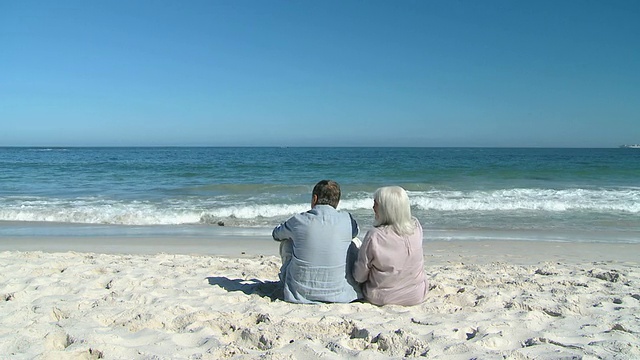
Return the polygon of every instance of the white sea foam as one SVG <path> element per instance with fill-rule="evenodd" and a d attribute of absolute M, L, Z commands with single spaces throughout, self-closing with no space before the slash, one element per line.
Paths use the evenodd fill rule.
<path fill-rule="evenodd" d="M 295 204 L 293 205 L 256 205 L 238 206 L 226 207 L 212 210 L 211 213 L 220 217 L 233 217 L 245 219 L 260 217 L 274 217 L 303 212 L 309 209 L 309 205 L 303 204 Z"/>
<path fill-rule="evenodd" d="M 619 212 L 640 213 L 640 191 L 631 189 L 621 190 L 597 190 L 575 189 L 561 190 L 539 189 L 508 189 L 492 191 L 472 191 L 468 192 L 456 191 L 411 192 L 410 196 L 412 205 L 424 210 L 455 211 L 502 211 L 523 210 L 553 212 L 561 212 L 573 210 L 581 210 L 603 212 L 615 211 Z"/>
<path fill-rule="evenodd" d="M 371 210 L 373 206 L 373 202 L 372 198 L 368 197 L 367 198 L 357 199 L 346 199 L 342 200 L 339 204 L 338 209 L 348 211 L 356 210 L 367 209 Z"/>
<path fill-rule="evenodd" d="M 89 198 L 68 200 L 58 199 L 44 199 L 31 197 L 22 199 L 0 199 L 0 221 L 28 221 L 74 223 L 132 225 L 167 225 L 209 223 L 215 224 L 226 219 L 241 219 L 248 220 L 262 218 L 272 218 L 283 217 L 308 210 L 309 204 L 273 205 L 252 205 L 224 206 L 211 203 L 193 202 L 188 200 L 182 201 L 169 201 L 160 203 L 137 201 L 120 201 Z"/>
<path fill-rule="evenodd" d="M 96 198 L 55 199 L 33 197 L 13 198 L 0 198 L 0 221 L 30 221 L 97 224 L 144 225 L 213 224 L 221 221 L 241 226 L 262 225 L 285 219 L 292 214 L 309 210 L 309 203 L 289 203 L 257 204 L 246 200 L 236 205 L 209 199 L 178 199 L 159 201 L 133 201 Z M 585 211 L 606 214 L 612 213 L 633 215 L 640 213 L 640 189 L 606 190 L 569 189 L 563 190 L 535 189 L 506 189 L 493 191 L 446 191 L 438 190 L 409 192 L 411 204 L 417 211 L 461 211 L 485 213 L 524 211 L 546 213 L 557 213 L 575 211 Z M 360 197 L 342 199 L 338 209 L 364 214 L 370 213 L 373 202 L 368 194 Z"/>

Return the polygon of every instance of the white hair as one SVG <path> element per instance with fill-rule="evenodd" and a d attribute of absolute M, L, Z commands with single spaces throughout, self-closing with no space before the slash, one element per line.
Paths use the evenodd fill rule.
<path fill-rule="evenodd" d="M 377 217 L 374 226 L 389 226 L 399 235 L 403 236 L 413 234 L 416 228 L 415 222 L 418 221 L 412 217 L 408 195 L 404 189 L 398 186 L 388 186 L 377 189 L 374 194 L 374 201 L 378 204 L 377 211 Z"/>

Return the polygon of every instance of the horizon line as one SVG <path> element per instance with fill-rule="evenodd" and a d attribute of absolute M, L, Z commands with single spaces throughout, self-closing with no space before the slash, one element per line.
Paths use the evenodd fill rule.
<path fill-rule="evenodd" d="M 467 148 L 471 149 L 475 148 L 480 149 L 485 148 L 526 149 L 600 149 L 623 148 L 631 145 L 622 145 L 612 146 L 398 146 L 394 145 L 382 146 L 360 145 L 292 145 L 288 146 L 266 145 L 0 145 L 0 148 L 34 148 L 45 149 L 49 148 L 53 149 L 74 148 Z"/>

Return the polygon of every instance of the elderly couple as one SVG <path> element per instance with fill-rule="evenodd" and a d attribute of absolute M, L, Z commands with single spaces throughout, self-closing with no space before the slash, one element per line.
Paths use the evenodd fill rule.
<path fill-rule="evenodd" d="M 407 193 L 400 186 L 380 187 L 374 194 L 375 227 L 367 232 L 362 242 L 357 237 L 359 230 L 357 223 L 350 214 L 336 210 L 341 195 L 340 188 L 336 181 L 322 180 L 312 189 L 311 210 L 293 216 L 273 230 L 272 237 L 279 242 L 282 264 L 279 277 L 284 286 L 284 299 L 289 302 L 300 303 L 314 303 L 329 302 L 346 303 L 361 299 L 377 305 L 393 304 L 409 306 L 422 303 L 429 287 L 423 269 L 422 228 L 418 220 L 412 217 Z"/>

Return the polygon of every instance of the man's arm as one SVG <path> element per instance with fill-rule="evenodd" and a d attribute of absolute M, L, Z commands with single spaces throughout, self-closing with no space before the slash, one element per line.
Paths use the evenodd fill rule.
<path fill-rule="evenodd" d="M 352 239 L 357 237 L 359 233 L 359 227 L 356 221 L 350 213 L 349 214 L 351 220 L 352 232 Z"/>
<path fill-rule="evenodd" d="M 293 217 L 288 220 L 277 226 L 276 226 L 272 232 L 272 236 L 274 240 L 278 241 L 282 241 L 294 238 L 293 237 L 293 231 L 291 230 L 292 224 L 290 224 L 294 221 L 295 217 Z"/>

